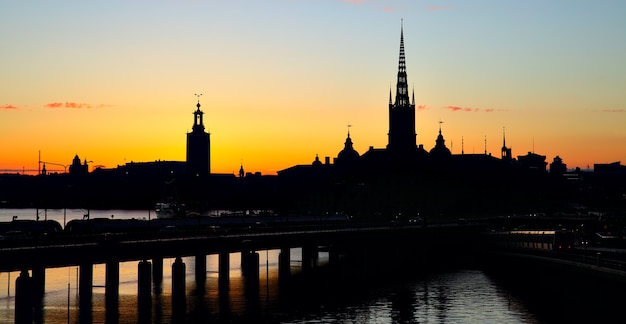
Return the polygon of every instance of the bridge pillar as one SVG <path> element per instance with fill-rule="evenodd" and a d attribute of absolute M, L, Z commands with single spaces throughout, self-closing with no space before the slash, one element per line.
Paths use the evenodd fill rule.
<path fill-rule="evenodd" d="M 180 257 L 176 257 L 175 261 L 172 265 L 172 307 L 173 317 L 177 319 L 184 315 L 185 311 L 186 303 L 185 288 L 186 284 L 185 280 L 186 272 L 186 266 Z"/>
<path fill-rule="evenodd" d="M 287 282 L 291 274 L 291 269 L 290 247 L 281 247 L 278 260 L 279 274 L 279 281 L 282 283 Z"/>
<path fill-rule="evenodd" d="M 309 270 L 317 265 L 318 255 L 318 251 L 317 246 L 313 245 L 307 245 L 302 247 L 302 270 L 304 271 Z"/>
<path fill-rule="evenodd" d="M 195 256 L 195 273 L 196 285 L 199 289 L 199 287 L 204 287 L 205 281 L 206 283 L 206 273 L 207 269 L 206 264 L 206 255 L 202 254 L 199 254 Z"/>
<path fill-rule="evenodd" d="M 24 269 L 16 280 L 15 291 L 15 314 L 14 319 L 16 324 L 29 323 L 29 324 L 33 322 L 33 293 L 32 280 L 29 276 L 28 270 Z"/>
<path fill-rule="evenodd" d="M 34 297 L 38 300 L 42 298 L 45 292 L 45 268 L 42 266 L 35 266 L 32 270 L 32 285 Z"/>
<path fill-rule="evenodd" d="M 151 322 L 151 314 L 152 296 L 151 298 L 152 265 L 149 261 L 143 260 L 138 263 L 138 312 L 139 322 L 143 323 L 147 323 Z"/>
<path fill-rule="evenodd" d="M 116 260 L 110 260 L 106 262 L 105 277 L 105 302 L 107 314 L 113 314 L 110 312 L 117 310 L 118 306 L 119 294 L 119 262 Z"/>
<path fill-rule="evenodd" d="M 91 322 L 92 300 L 93 271 L 93 265 L 90 263 L 84 263 L 79 266 L 79 312 L 80 322 Z"/>
<path fill-rule="evenodd" d="M 146 305 L 150 306 L 151 302 L 151 274 L 152 268 L 150 262 L 146 260 L 138 262 L 138 294 L 139 306 Z"/>
<path fill-rule="evenodd" d="M 221 291 L 228 290 L 229 286 L 230 261 L 230 252 L 226 251 L 219 252 L 218 278 L 219 290 Z"/>
<path fill-rule="evenodd" d="M 254 278 L 258 279 L 259 275 L 259 254 L 255 251 L 250 250 L 246 251 L 241 251 L 241 264 L 242 272 L 245 277 Z"/>
<path fill-rule="evenodd" d="M 163 275 L 163 257 L 153 257 L 152 260 L 153 267 L 152 268 L 152 279 L 155 285 L 160 284 L 162 283 Z"/>

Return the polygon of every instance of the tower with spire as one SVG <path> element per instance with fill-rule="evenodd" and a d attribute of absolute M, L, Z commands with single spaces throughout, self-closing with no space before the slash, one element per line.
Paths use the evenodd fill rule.
<path fill-rule="evenodd" d="M 512 159 L 512 149 L 506 146 L 505 131 L 503 126 L 503 145 L 501 151 L 501 157 L 503 161 L 511 161 Z"/>
<path fill-rule="evenodd" d="M 201 176 L 210 174 L 210 134 L 206 132 L 203 122 L 203 113 L 200 109 L 201 106 L 198 98 L 203 94 L 196 94 L 198 101 L 196 107 L 198 108 L 193 112 L 194 118 L 194 123 L 191 132 L 187 133 L 187 152 L 186 157 L 187 169 L 187 173 L 191 175 Z"/>
<path fill-rule="evenodd" d="M 387 147 L 390 151 L 399 152 L 410 152 L 417 150 L 416 142 L 415 119 L 415 99 L 414 92 L 411 103 L 408 92 L 408 87 L 404 46 L 403 35 L 403 26 L 401 25 L 399 64 L 397 78 L 395 102 L 392 102 L 392 93 L 390 88 L 389 99 L 389 122 L 388 143 Z"/>
<path fill-rule="evenodd" d="M 344 144 L 344 148 L 339 152 L 336 160 L 336 164 L 341 166 L 345 166 L 354 165 L 358 161 L 360 156 L 358 152 L 354 149 L 352 140 L 351 140 L 349 128 L 352 126 L 348 125 L 347 137 Z"/>

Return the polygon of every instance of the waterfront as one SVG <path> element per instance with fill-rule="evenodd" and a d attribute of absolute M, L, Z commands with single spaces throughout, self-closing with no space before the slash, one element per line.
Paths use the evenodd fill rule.
<path fill-rule="evenodd" d="M 466 263 L 450 268 L 429 267 L 431 271 L 415 271 L 411 269 L 383 274 L 378 272 L 356 271 L 345 273 L 339 278 L 330 276 L 323 272 L 312 276 L 300 276 L 302 258 L 300 249 L 291 249 L 291 270 L 294 275 L 293 284 L 285 289 L 278 284 L 278 250 L 259 251 L 260 261 L 258 285 L 251 285 L 241 273 L 239 253 L 231 253 L 229 289 L 225 292 L 218 289 L 218 257 L 210 254 L 206 259 L 206 280 L 198 285 L 194 273 L 195 257 L 182 258 L 186 265 L 186 292 L 184 317 L 189 322 L 210 322 L 337 323 L 467 323 L 471 322 L 504 323 L 543 323 L 567 315 L 575 319 L 582 311 L 586 318 L 593 314 L 593 309 L 586 311 L 583 306 L 575 310 L 565 307 L 566 303 L 558 298 L 552 308 L 537 308 L 532 294 L 520 294 L 518 289 L 511 291 L 505 280 L 498 279 L 471 263 Z M 129 323 L 142 322 L 167 323 L 177 319 L 172 302 L 172 259 L 164 259 L 163 282 L 153 288 L 151 308 L 148 316 L 139 312 L 137 272 L 138 261 L 120 262 L 119 281 L 119 307 L 113 311 L 106 309 L 105 294 L 105 264 L 93 265 L 93 292 L 91 316 L 86 321 L 97 323 Z M 52 323 L 78 323 L 81 316 L 78 295 L 78 267 L 47 268 L 45 295 L 36 316 L 39 322 Z M 0 322 L 13 323 L 16 272 L 0 274 Z M 155 213 L 146 211 L 115 211 L 90 211 L 90 217 L 148 218 Z M 83 218 L 85 210 L 48 210 L 44 215 L 40 209 L 40 218 L 59 221 Z M 38 211 L 33 210 L 0 210 L 0 221 L 10 221 L 15 215 L 20 219 L 34 219 Z M 367 263 L 367 268 L 376 269 L 381 267 L 375 255 Z M 328 261 L 328 254 L 320 252 L 319 265 L 321 269 Z M 549 288 L 537 294 L 554 293 Z M 417 269 L 426 268 L 418 264 Z"/>

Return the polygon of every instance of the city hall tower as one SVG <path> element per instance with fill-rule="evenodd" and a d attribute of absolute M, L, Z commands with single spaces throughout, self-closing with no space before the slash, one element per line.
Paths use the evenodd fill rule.
<path fill-rule="evenodd" d="M 202 95 L 196 95 L 198 98 L 197 109 L 193 112 L 194 118 L 194 122 L 191 133 L 187 133 L 187 150 L 186 154 L 187 174 L 201 176 L 210 174 L 210 134 L 206 132 L 203 122 L 203 113 L 200 109 L 201 106 L 199 102 L 199 97 Z"/>

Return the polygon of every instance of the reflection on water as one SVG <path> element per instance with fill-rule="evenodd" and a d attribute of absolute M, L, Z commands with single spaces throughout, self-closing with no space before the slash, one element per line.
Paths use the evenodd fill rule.
<path fill-rule="evenodd" d="M 264 263 L 265 251 L 261 251 L 259 282 L 252 284 L 240 274 L 238 255 L 231 254 L 230 284 L 227 291 L 220 291 L 217 276 L 218 262 L 216 255 L 207 256 L 207 276 L 203 285 L 198 286 L 193 273 L 195 258 L 182 258 L 187 265 L 186 288 L 183 313 L 177 314 L 172 300 L 171 283 L 172 258 L 164 260 L 163 282 L 153 288 L 152 299 L 147 311 L 138 304 L 137 262 L 120 263 L 120 277 L 119 308 L 107 313 L 104 286 L 104 265 L 94 265 L 94 284 L 91 314 L 81 314 L 78 302 L 77 271 L 75 267 L 46 270 L 46 289 L 41 320 L 47 323 L 76 322 L 113 323 L 169 323 L 180 318 L 187 322 L 230 322 L 332 323 L 341 322 L 366 323 L 417 323 L 424 322 L 447 323 L 462 323 L 477 322 L 504 323 L 517 322 L 532 323 L 537 321 L 521 301 L 517 299 L 479 270 L 463 269 L 399 280 L 387 280 L 379 283 L 374 277 L 367 281 L 336 280 L 323 275 L 298 282 L 297 274 L 292 289 L 281 288 L 278 282 L 278 251 L 269 251 Z M 12 323 L 14 291 L 1 295 L 0 319 L 6 319 L 5 323 Z M 294 273 L 298 272 L 300 256 L 299 249 L 293 249 L 292 255 Z M 7 276 L 4 272 L 0 281 L 7 286 Z M 16 278 L 17 273 L 12 273 L 10 278 Z M 325 262 L 326 258 L 322 255 L 320 262 Z"/>

